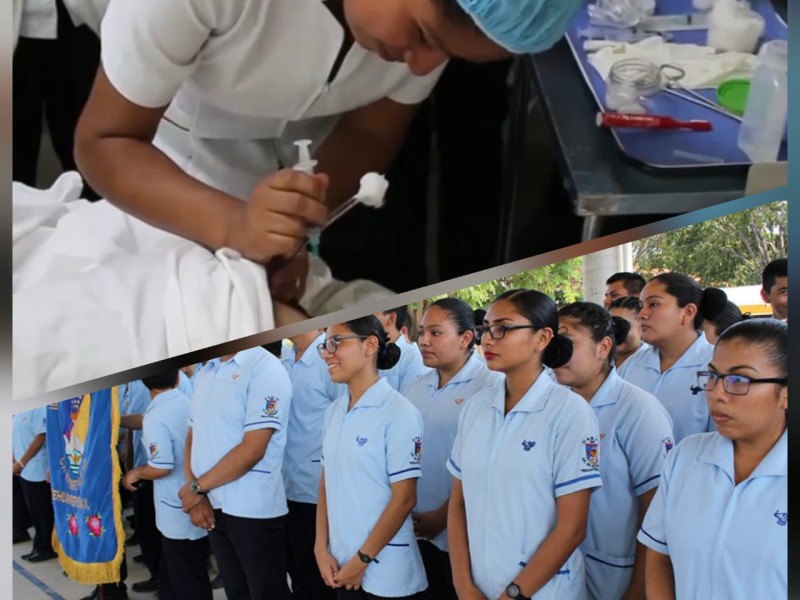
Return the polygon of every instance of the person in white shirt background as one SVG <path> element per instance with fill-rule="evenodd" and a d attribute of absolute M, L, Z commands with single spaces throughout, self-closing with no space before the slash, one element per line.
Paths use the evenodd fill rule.
<path fill-rule="evenodd" d="M 609 277 L 606 281 L 606 289 L 604 293 L 603 307 L 607 310 L 614 301 L 620 298 L 628 296 L 633 296 L 638 297 L 646 282 L 644 278 L 637 273 L 627 272 L 618 272 Z"/>
<path fill-rule="evenodd" d="M 448 541 L 454 582 L 459 598 L 477 600 L 504 598 L 527 600 L 531 598 L 569 600 L 585 599 L 584 560 L 578 547 L 585 537 L 591 490 L 601 486 L 598 421 L 586 401 L 548 376 L 546 367 L 557 368 L 570 361 L 572 342 L 560 333 L 556 303 L 540 291 L 516 289 L 501 294 L 488 309 L 483 325 L 477 329 L 489 369 L 505 374 L 505 379 L 478 392 L 461 411 L 457 435 L 447 466 L 454 479 L 448 509 Z"/>
<path fill-rule="evenodd" d="M 422 375 L 431 370 L 424 365 L 419 348 L 416 343 L 407 339 L 402 333 L 401 329 L 406 321 L 408 313 L 408 306 L 401 306 L 373 314 L 381 323 L 390 341 L 398 347 L 401 353 L 399 361 L 391 369 L 381 370 L 379 375 L 386 378 L 390 386 L 402 393 L 409 384 Z"/>
<path fill-rule="evenodd" d="M 456 599 L 447 544 L 446 522 L 452 478 L 445 467 L 456 436 L 459 414 L 470 398 L 492 381 L 503 379 L 500 374 L 490 371 L 475 350 L 475 340 L 473 310 L 466 302 L 456 298 L 443 298 L 427 306 L 421 321 L 418 341 L 424 364 L 432 370 L 413 381 L 405 388 L 404 395 L 422 414 L 425 435 L 424 439 L 425 451 L 421 459 L 422 475 L 418 487 L 418 500 L 412 518 L 429 585 L 423 596 L 429 600 Z"/>
<path fill-rule="evenodd" d="M 657 491 L 637 537 L 648 548 L 646 558 L 646 584 L 648 600 L 674 600 L 678 598 L 724 598 L 734 600 L 788 597 L 788 447 L 787 434 L 788 386 L 788 325 L 773 319 L 751 319 L 733 325 L 720 336 L 709 363 L 696 373 L 697 384 L 703 391 L 717 431 L 693 435 L 683 440 L 668 455 Z"/>
<path fill-rule="evenodd" d="M 573 342 L 573 353 L 568 363 L 554 370 L 558 382 L 569 387 L 587 401 L 596 415 L 600 429 L 600 446 L 603 486 L 592 494 L 586 540 L 580 545 L 586 560 L 586 579 L 588 596 L 593 600 L 631 600 L 643 597 L 645 592 L 645 547 L 636 543 L 636 534 L 657 487 L 664 460 L 673 446 L 671 419 L 663 405 L 651 394 L 621 379 L 613 366 L 615 344 L 625 338 L 630 324 L 620 317 L 611 317 L 600 305 L 587 302 L 575 302 L 559 309 L 559 326 L 564 335 Z"/>
<path fill-rule="evenodd" d="M 762 272 L 762 285 L 761 296 L 763 300 L 771 306 L 773 313 L 773 317 L 780 320 L 788 320 L 788 262 L 787 258 L 778 258 L 766 265 Z"/>
<path fill-rule="evenodd" d="M 347 390 L 328 409 L 325 416 L 323 446 L 323 470 L 318 494 L 315 554 L 319 570 L 327 585 L 336 589 L 338 600 L 372 600 L 389 597 L 416 599 L 427 586 L 425 571 L 414 534 L 411 513 L 417 501 L 417 481 L 422 472 L 420 462 L 423 449 L 423 423 L 419 411 L 379 375 L 379 368 L 390 368 L 401 357 L 398 347 L 389 341 L 381 324 L 373 314 L 327 328 L 325 341 L 318 347 L 333 382 L 347 384 Z"/>
<path fill-rule="evenodd" d="M 641 322 L 638 316 L 642 306 L 641 300 L 636 296 L 625 296 L 619 297 L 612 301 L 607 309 L 611 315 L 625 319 L 630 325 L 626 339 L 617 345 L 614 361 L 618 370 L 628 359 L 648 349 L 651 346 L 643 341 Z"/>
<path fill-rule="evenodd" d="M 100 58 L 100 45 L 96 34 L 82 22 L 81 9 L 76 10 L 75 4 L 90 4 L 89 0 L 14 0 L 14 11 L 18 14 L 19 28 L 13 56 L 12 86 L 13 100 L 13 180 L 34 187 L 37 183 L 38 168 L 43 126 L 46 121 L 51 144 L 63 171 L 77 170 L 73 152 L 75 127 L 90 91 Z M 88 186 L 84 185 L 83 198 L 96 199 L 98 195 Z"/>
<path fill-rule="evenodd" d="M 703 288 L 693 279 L 681 273 L 667 272 L 652 278 L 643 289 L 640 296 L 642 307 L 639 313 L 644 341 L 651 344 L 650 348 L 625 361 L 618 373 L 622 378 L 655 395 L 666 407 L 673 421 L 674 440 L 676 444 L 689 434 L 713 430 L 713 425 L 702 397 L 694 386 L 696 371 L 707 365 L 713 350 L 701 329 L 704 318 L 714 319 L 725 307 L 728 298 L 723 291 L 716 288 Z"/>

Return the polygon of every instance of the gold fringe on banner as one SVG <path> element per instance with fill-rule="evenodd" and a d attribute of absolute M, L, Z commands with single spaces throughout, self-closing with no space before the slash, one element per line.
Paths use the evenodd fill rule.
<path fill-rule="evenodd" d="M 125 533 L 123 524 L 121 499 L 119 491 L 119 484 L 121 477 L 121 467 L 116 448 L 118 443 L 120 416 L 118 388 L 114 386 L 111 390 L 111 442 L 110 446 L 112 471 L 112 498 L 114 514 L 113 522 L 117 540 L 117 549 L 114 557 L 111 561 L 100 563 L 85 563 L 76 561 L 68 556 L 61 546 L 54 527 L 52 537 L 53 548 L 58 554 L 59 562 L 68 577 L 75 582 L 85 584 L 101 584 L 118 582 L 120 578 L 120 568 L 123 556 L 125 543 Z M 87 394 L 82 398 L 80 411 L 86 410 L 90 412 L 91 404 L 91 395 Z"/>

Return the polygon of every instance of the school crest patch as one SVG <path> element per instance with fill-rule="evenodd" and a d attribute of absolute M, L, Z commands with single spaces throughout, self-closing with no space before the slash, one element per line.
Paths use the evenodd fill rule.
<path fill-rule="evenodd" d="M 781 512 L 777 509 L 773 515 L 776 519 L 777 524 L 780 526 L 786 526 L 788 523 L 788 512 Z"/>
<path fill-rule="evenodd" d="M 599 442 L 594 436 L 590 436 L 581 441 L 584 447 L 584 454 L 581 460 L 587 468 L 581 470 L 585 472 L 592 471 L 597 471 L 599 468 Z"/>
<path fill-rule="evenodd" d="M 149 444 L 149 449 L 150 457 L 151 459 L 157 457 L 158 453 L 157 442 L 153 442 Z"/>
<path fill-rule="evenodd" d="M 262 412 L 262 416 L 267 417 L 271 417 L 276 415 L 278 410 L 278 398 L 270 396 L 265 399 L 265 404 L 264 408 Z"/>
<path fill-rule="evenodd" d="M 420 464 L 422 451 L 422 442 L 421 437 L 417 436 L 418 437 L 413 438 L 414 450 L 411 457 L 410 464 Z"/>
<path fill-rule="evenodd" d="M 667 436 L 661 441 L 664 445 L 666 453 L 667 453 L 674 447 L 674 443 L 671 437 Z"/>

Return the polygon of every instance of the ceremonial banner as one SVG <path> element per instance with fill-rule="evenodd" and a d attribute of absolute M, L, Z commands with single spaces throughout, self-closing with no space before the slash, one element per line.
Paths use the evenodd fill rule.
<path fill-rule="evenodd" d="M 69 577 L 77 582 L 89 584 L 109 583 L 118 581 L 124 546 L 121 500 L 119 495 L 120 467 L 116 452 L 119 422 L 119 409 L 117 389 L 111 388 L 48 406 L 47 417 L 48 460 L 55 520 L 53 544 L 63 568 Z"/>

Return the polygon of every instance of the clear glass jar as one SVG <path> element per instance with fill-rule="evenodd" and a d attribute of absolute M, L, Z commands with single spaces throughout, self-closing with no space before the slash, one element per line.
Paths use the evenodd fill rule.
<path fill-rule="evenodd" d="M 661 73 L 658 65 L 650 61 L 636 58 L 619 60 L 612 66 L 606 81 L 606 107 L 611 110 L 640 114 L 647 111 L 642 100 L 655 94 L 661 90 L 662 84 Z"/>

